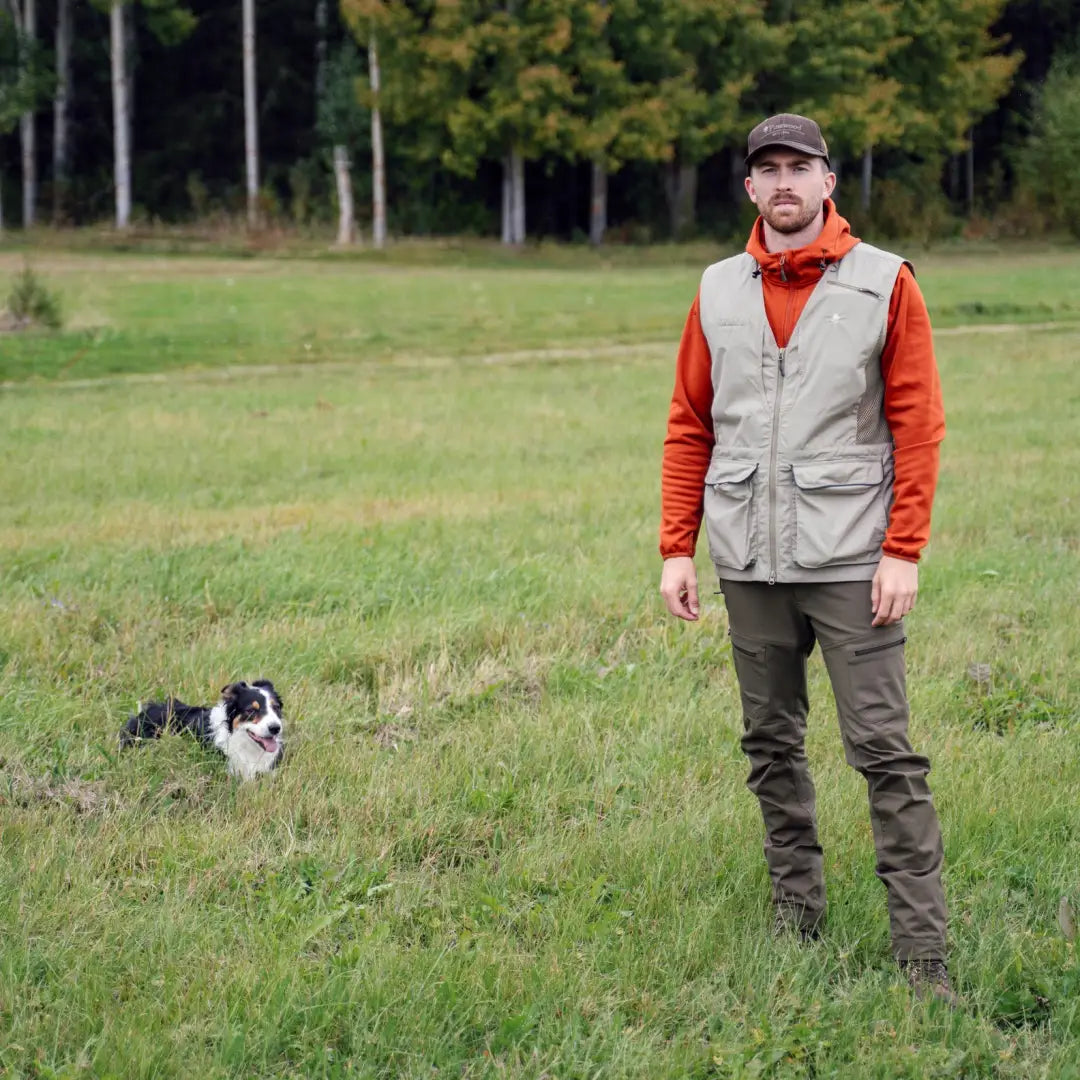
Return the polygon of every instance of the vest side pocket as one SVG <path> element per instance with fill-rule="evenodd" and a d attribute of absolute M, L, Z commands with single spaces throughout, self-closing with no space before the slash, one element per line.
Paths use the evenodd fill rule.
<path fill-rule="evenodd" d="M 795 488 L 795 563 L 806 569 L 872 562 L 879 556 L 887 525 L 887 513 L 882 494 L 884 475 L 881 461 L 845 459 L 792 465 Z"/>
<path fill-rule="evenodd" d="M 754 561 L 756 554 L 754 542 L 753 479 L 759 465 L 755 462 L 714 459 L 710 464 L 705 479 L 704 516 L 711 559 L 716 566 L 740 570 L 745 569 Z"/>

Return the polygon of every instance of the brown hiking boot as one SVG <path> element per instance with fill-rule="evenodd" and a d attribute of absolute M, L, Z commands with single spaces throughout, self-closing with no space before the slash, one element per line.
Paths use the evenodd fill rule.
<path fill-rule="evenodd" d="M 937 960 L 913 959 L 901 962 L 901 968 L 916 997 L 922 1001 L 938 1000 L 952 1008 L 959 1007 L 960 999 L 952 989 L 947 967 L 944 961 Z"/>
<path fill-rule="evenodd" d="M 782 937 L 788 934 L 797 934 L 803 942 L 815 941 L 820 938 L 821 915 L 815 916 L 811 915 L 801 908 L 794 905 L 782 904 L 776 906 L 773 928 L 774 937 Z"/>

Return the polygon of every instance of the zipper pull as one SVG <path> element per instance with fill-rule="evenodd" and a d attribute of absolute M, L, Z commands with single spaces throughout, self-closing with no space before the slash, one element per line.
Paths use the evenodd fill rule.
<path fill-rule="evenodd" d="M 781 281 L 787 284 L 788 280 L 785 268 L 786 252 L 783 252 L 780 257 L 779 265 Z"/>
<path fill-rule="evenodd" d="M 785 377 L 785 367 L 784 363 L 785 357 L 785 349 L 780 349 L 778 356 L 778 367 L 781 378 Z"/>
<path fill-rule="evenodd" d="M 775 571 L 771 571 L 768 579 L 768 583 L 770 586 L 775 584 L 776 577 L 775 575 Z"/>

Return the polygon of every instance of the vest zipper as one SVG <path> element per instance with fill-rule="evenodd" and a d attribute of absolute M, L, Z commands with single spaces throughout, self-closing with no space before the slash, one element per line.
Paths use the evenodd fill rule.
<path fill-rule="evenodd" d="M 827 284 L 875 297 L 879 301 L 884 299 L 884 296 L 876 291 L 868 288 L 834 280 L 830 278 Z"/>
<path fill-rule="evenodd" d="M 777 509 L 777 476 L 778 434 L 780 407 L 785 375 L 784 361 L 786 349 L 780 349 L 778 355 L 778 378 L 774 402 L 770 454 L 769 493 L 769 505 L 770 523 L 769 530 L 770 552 L 770 572 L 767 584 L 774 585 L 776 580 L 776 569 L 778 561 L 776 531 Z"/>

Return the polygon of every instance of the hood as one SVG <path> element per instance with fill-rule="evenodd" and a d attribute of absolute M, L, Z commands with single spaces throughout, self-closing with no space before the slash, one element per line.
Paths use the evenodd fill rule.
<path fill-rule="evenodd" d="M 824 203 L 824 224 L 821 232 L 815 240 L 801 248 L 772 252 L 765 249 L 763 219 L 759 216 L 753 227 L 746 249 L 754 258 L 765 275 L 771 279 L 788 284 L 804 284 L 818 280 L 828 264 L 838 261 L 858 243 L 859 239 L 851 234 L 850 225 L 838 212 L 832 200 L 827 198 Z"/>

